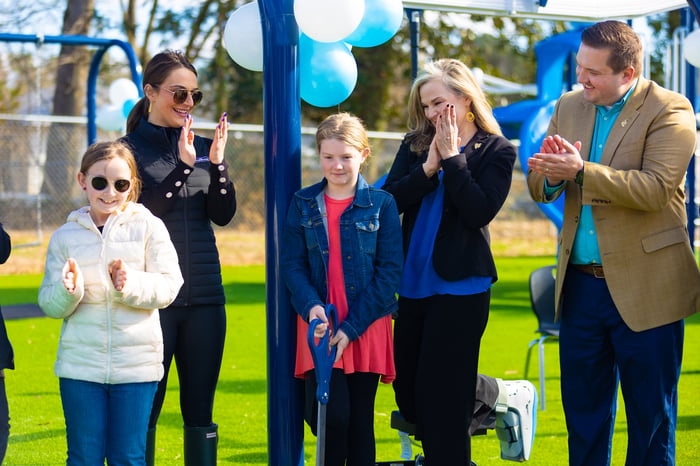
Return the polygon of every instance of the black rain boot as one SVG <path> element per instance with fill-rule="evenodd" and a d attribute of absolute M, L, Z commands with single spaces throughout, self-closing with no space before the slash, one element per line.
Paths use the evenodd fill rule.
<path fill-rule="evenodd" d="M 146 444 L 145 456 L 146 466 L 155 466 L 155 448 L 156 432 L 156 428 L 154 427 L 148 429 L 147 433 Z"/>
<path fill-rule="evenodd" d="M 184 426 L 184 458 L 186 466 L 212 466 L 216 465 L 217 461 L 218 426 L 214 423 L 209 426 L 201 427 L 196 427 Z"/>

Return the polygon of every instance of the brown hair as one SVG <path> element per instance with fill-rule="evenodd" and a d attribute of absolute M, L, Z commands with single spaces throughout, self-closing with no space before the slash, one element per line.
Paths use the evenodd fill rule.
<path fill-rule="evenodd" d="M 413 83 L 409 95 L 408 110 L 408 129 L 410 130 L 411 148 L 414 152 L 421 152 L 428 149 L 435 133 L 435 129 L 432 123 L 427 117 L 421 101 L 420 90 L 425 83 L 434 80 L 440 80 L 451 92 L 460 97 L 465 97 L 471 100 L 471 111 L 475 117 L 474 123 L 478 128 L 491 134 L 502 135 L 501 127 L 493 115 L 492 108 L 478 82 L 466 65 L 459 60 L 451 59 L 442 59 L 425 64 Z"/>
<path fill-rule="evenodd" d="M 119 159 L 124 160 L 127 164 L 131 173 L 131 190 L 126 200 L 135 202 L 138 200 L 141 190 L 141 180 L 138 174 L 138 168 L 132 151 L 130 147 L 121 141 L 108 141 L 106 142 L 97 142 L 88 147 L 81 160 L 80 171 L 83 175 L 87 176 L 87 172 L 95 163 L 106 160 Z"/>
<path fill-rule="evenodd" d="M 616 74 L 631 66 L 635 68 L 634 77 L 639 77 L 642 71 L 643 61 L 642 45 L 638 36 L 630 26 L 623 22 L 613 20 L 609 20 L 594 24 L 583 30 L 581 40 L 584 45 L 597 49 L 609 49 L 610 53 L 607 64 L 612 70 Z"/>
<path fill-rule="evenodd" d="M 316 139 L 317 151 L 320 151 L 321 142 L 328 139 L 336 139 L 347 144 L 361 152 L 366 149 L 370 148 L 368 138 L 365 127 L 361 119 L 356 116 L 346 112 L 341 112 L 328 116 L 319 126 L 316 133 Z"/>
<path fill-rule="evenodd" d="M 161 85 L 168 77 L 172 71 L 181 68 L 185 68 L 191 70 L 197 77 L 197 71 L 187 58 L 182 51 L 169 49 L 155 55 L 146 66 L 143 74 L 142 83 L 143 89 L 148 84 L 154 87 Z M 127 119 L 126 129 L 127 133 L 135 130 L 138 126 L 139 122 L 142 117 L 147 118 L 148 114 L 149 100 L 145 95 L 136 103 L 130 112 Z"/>

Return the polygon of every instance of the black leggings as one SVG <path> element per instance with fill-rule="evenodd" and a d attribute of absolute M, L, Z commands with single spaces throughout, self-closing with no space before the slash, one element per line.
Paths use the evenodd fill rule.
<path fill-rule="evenodd" d="M 490 291 L 474 295 L 462 296 L 440 295 L 419 299 L 399 298 L 399 309 L 394 329 L 395 357 L 397 376 L 394 382 L 394 389 L 399 410 L 406 419 L 416 424 L 416 438 L 422 440 L 426 466 L 464 466 L 470 464 L 471 448 L 469 434 L 475 403 L 480 342 L 488 320 Z"/>
<path fill-rule="evenodd" d="M 160 319 L 164 342 L 164 377 L 160 382 L 156 393 L 149 423 L 149 428 L 155 427 L 163 405 L 170 366 L 174 355 L 178 373 L 180 388 L 180 407 L 185 426 L 193 427 L 204 427 L 212 424 L 213 403 L 223 355 L 226 327 L 225 305 L 207 305 L 206 306 L 172 307 L 160 310 Z"/>
<path fill-rule="evenodd" d="M 379 379 L 379 374 L 358 372 L 346 375 L 341 369 L 333 369 L 329 389 L 329 398 L 326 410 L 326 445 L 324 466 L 375 466 L 374 405 Z M 317 412 L 318 404 L 315 398 L 316 382 L 312 372 L 305 384 L 305 420 L 309 425 L 313 434 L 317 436 Z"/>

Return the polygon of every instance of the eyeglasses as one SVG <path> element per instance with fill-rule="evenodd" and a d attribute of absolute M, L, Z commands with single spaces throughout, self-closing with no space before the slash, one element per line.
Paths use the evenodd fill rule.
<path fill-rule="evenodd" d="M 108 186 L 109 182 L 106 177 L 100 176 L 94 176 L 91 180 L 91 184 L 94 189 L 100 191 L 104 190 Z M 131 184 L 131 180 L 122 179 L 118 179 L 113 182 L 114 189 L 121 194 L 125 192 L 130 188 Z"/>
<path fill-rule="evenodd" d="M 162 88 L 173 95 L 173 99 L 176 104 L 183 104 L 187 99 L 188 95 L 192 95 L 193 104 L 196 105 L 200 103 L 203 97 L 203 93 L 199 90 L 190 91 L 184 88 L 180 88 L 170 89 Z M 158 87 L 157 85 L 153 87 Z"/>

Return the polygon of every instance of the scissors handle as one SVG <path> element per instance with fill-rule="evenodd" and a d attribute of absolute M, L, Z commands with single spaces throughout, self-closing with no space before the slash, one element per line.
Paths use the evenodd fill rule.
<path fill-rule="evenodd" d="M 316 344 L 315 331 L 317 326 L 324 322 L 320 319 L 314 319 L 310 322 L 307 334 L 307 338 L 315 369 L 315 375 L 317 384 L 316 397 L 317 401 L 322 404 L 327 404 L 329 395 L 329 386 L 333 365 L 335 361 L 337 346 L 330 346 L 330 337 L 331 329 L 337 331 L 337 312 L 333 304 L 326 304 L 325 309 L 326 315 L 330 324 L 325 333 Z"/>

